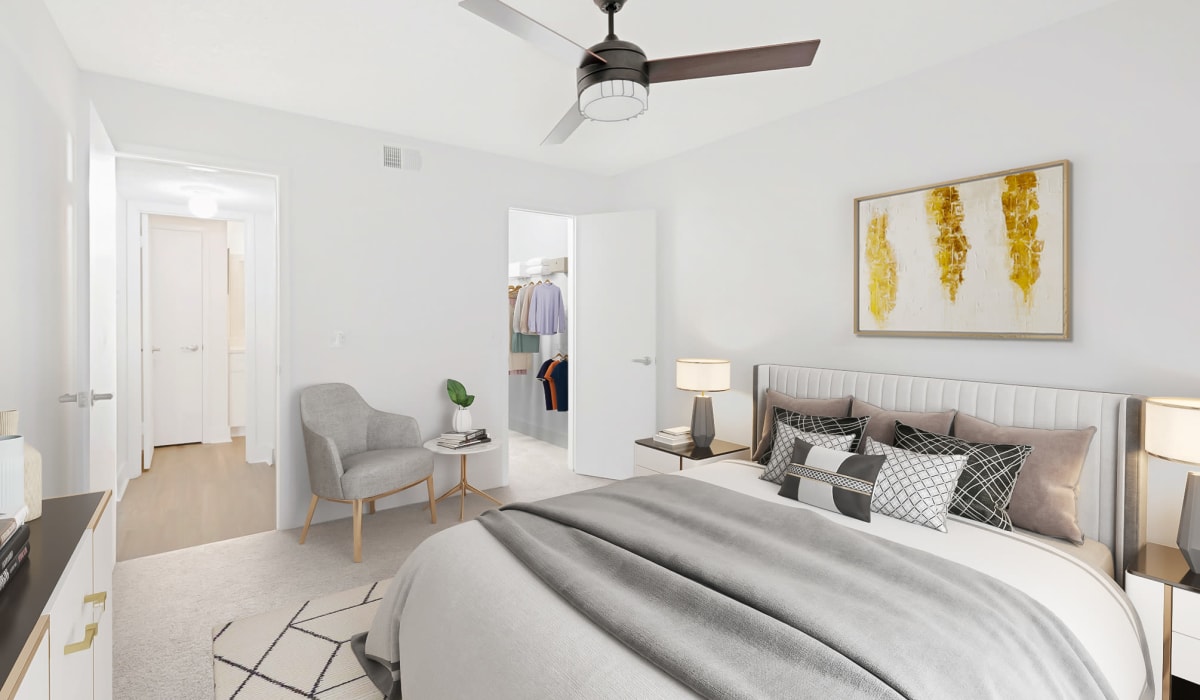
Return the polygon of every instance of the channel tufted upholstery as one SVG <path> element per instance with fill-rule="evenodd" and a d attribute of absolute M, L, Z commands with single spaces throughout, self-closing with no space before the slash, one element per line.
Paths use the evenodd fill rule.
<path fill-rule="evenodd" d="M 799 398 L 831 398 L 851 396 L 889 410 L 933 412 L 953 409 L 999 425 L 1051 429 L 1097 428 L 1078 484 L 1078 521 L 1086 537 L 1101 541 L 1113 551 L 1118 572 L 1122 572 L 1129 557 L 1135 557 L 1144 534 L 1145 520 L 1140 497 L 1144 490 L 1144 453 L 1141 446 L 1141 397 L 1120 394 L 1051 388 L 780 365 L 759 365 L 755 367 L 754 436 L 761 435 L 765 391 L 769 388 Z"/>
<path fill-rule="evenodd" d="M 421 436 L 416 420 L 410 417 L 382 412 L 370 407 L 354 388 L 345 384 L 318 384 L 302 390 L 300 397 L 301 420 L 313 499 L 300 540 L 303 545 L 318 499 L 349 503 L 353 506 L 354 561 L 361 562 L 361 515 L 364 502 L 374 513 L 376 500 L 425 482 L 429 491 L 432 522 L 436 523 L 436 507 L 433 495 L 434 454 L 421 446 Z"/>

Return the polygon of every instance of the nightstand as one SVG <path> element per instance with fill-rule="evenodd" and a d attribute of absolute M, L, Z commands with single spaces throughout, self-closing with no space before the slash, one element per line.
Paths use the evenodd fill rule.
<path fill-rule="evenodd" d="M 1141 619 L 1148 643 L 1158 689 L 1157 698 L 1171 700 L 1173 691 L 1175 700 L 1197 697 L 1195 684 L 1200 683 L 1200 575 L 1191 572 L 1178 548 L 1148 543 L 1141 549 L 1134 565 L 1126 571 L 1125 589 Z"/>
<path fill-rule="evenodd" d="M 708 448 L 700 448 L 690 445 L 683 447 L 674 447 L 657 442 L 650 438 L 635 440 L 635 463 L 639 466 L 661 473 L 667 473 L 705 464 L 731 459 L 749 459 L 751 449 L 747 446 L 715 439 Z"/>

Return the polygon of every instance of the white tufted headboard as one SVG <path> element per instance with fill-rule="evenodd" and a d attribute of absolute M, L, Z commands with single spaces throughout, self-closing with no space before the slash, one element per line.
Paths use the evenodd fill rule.
<path fill-rule="evenodd" d="M 1056 429 L 1097 427 L 1079 484 L 1078 519 L 1085 536 L 1102 542 L 1112 549 L 1118 583 L 1145 540 L 1145 515 L 1142 495 L 1145 491 L 1145 456 L 1141 442 L 1142 397 L 1130 395 L 992 383 L 780 365 L 757 365 L 754 369 L 754 441 L 761 433 L 765 390 L 770 389 L 801 398 L 833 398 L 851 396 L 889 410 L 916 411 L 940 411 L 954 409 L 1000 425 Z"/>

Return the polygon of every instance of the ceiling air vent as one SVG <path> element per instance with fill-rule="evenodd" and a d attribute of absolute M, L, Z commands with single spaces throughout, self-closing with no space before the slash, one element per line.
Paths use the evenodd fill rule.
<path fill-rule="evenodd" d="M 421 166 L 421 155 L 419 151 L 412 149 L 406 149 L 398 147 L 385 145 L 383 148 L 383 165 L 388 168 L 410 170 L 419 170 Z"/>

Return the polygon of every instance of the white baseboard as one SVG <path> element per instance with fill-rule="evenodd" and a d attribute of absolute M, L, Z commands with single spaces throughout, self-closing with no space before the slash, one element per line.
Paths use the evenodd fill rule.
<path fill-rule="evenodd" d="M 230 432 L 233 437 L 244 437 L 246 434 L 246 430 L 245 426 L 230 426 Z"/>

